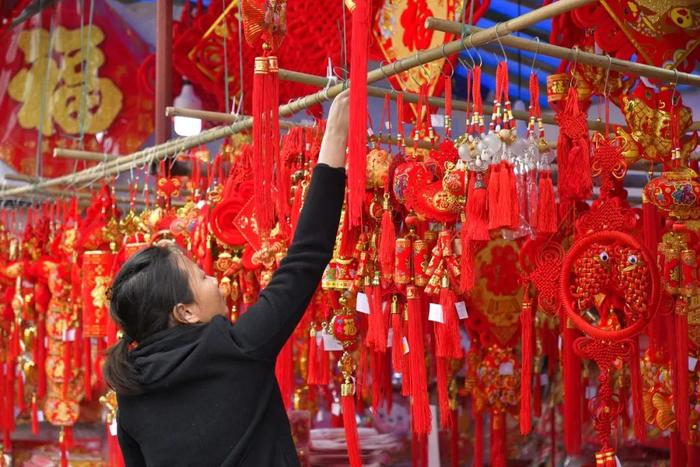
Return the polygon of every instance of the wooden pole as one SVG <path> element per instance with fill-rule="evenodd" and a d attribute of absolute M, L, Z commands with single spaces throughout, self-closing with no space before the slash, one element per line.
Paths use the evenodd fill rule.
<path fill-rule="evenodd" d="M 236 115 L 227 113 L 174 107 L 167 107 L 165 112 L 167 117 L 181 116 L 200 119 L 207 121 L 211 121 L 227 123 L 232 123 L 239 122 L 251 116 L 241 115 Z M 295 122 L 287 120 L 279 120 L 280 128 L 288 129 L 296 127 L 309 127 L 310 125 L 303 123 Z"/>
<path fill-rule="evenodd" d="M 600 68 L 661 80 L 667 83 L 684 84 L 700 88 L 700 75 L 696 75 L 625 60 L 610 57 L 545 43 L 540 43 L 536 41 L 510 35 L 506 36 L 502 35 L 498 39 L 502 44 L 513 48 L 580 63 Z M 454 34 L 461 34 L 465 26 L 461 23 L 439 18 L 429 17 L 425 24 L 426 28 Z M 472 35 L 485 30 L 474 27 L 469 31 L 478 31 Z"/>
<path fill-rule="evenodd" d="M 62 158 L 88 161 L 103 162 L 108 162 L 117 159 L 119 156 L 103 153 L 70 149 L 60 148 L 54 148 L 53 155 L 54 158 Z"/>
<path fill-rule="evenodd" d="M 165 115 L 165 107 L 172 105 L 172 32 L 173 0 L 157 0 L 156 11 L 156 69 L 155 86 L 156 92 L 155 115 L 155 144 L 165 143 L 170 137 L 171 133 L 171 122 Z"/>

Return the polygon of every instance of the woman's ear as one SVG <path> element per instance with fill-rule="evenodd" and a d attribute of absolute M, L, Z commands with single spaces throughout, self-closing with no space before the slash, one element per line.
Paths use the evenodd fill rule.
<path fill-rule="evenodd" d="M 196 305 L 193 304 L 189 305 L 179 303 L 173 308 L 172 315 L 173 319 L 176 323 L 181 324 L 194 324 L 200 322 L 198 315 L 195 309 Z"/>

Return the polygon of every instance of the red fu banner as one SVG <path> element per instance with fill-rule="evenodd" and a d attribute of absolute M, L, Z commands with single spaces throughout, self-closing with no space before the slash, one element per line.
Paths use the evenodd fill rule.
<path fill-rule="evenodd" d="M 153 131 L 153 98 L 135 79 L 136 72 L 149 51 L 146 45 L 103 0 L 95 0 L 92 11 L 86 10 L 88 1 L 66 0 L 46 9 L 14 29 L 7 30 L 0 38 L 0 47 L 4 52 L 0 58 L 0 115 L 4 116 L 4 124 L 0 131 L 0 158 L 18 171 L 34 175 L 38 159 L 43 161 L 43 176 L 53 177 L 73 169 L 74 163 L 52 158 L 54 147 L 77 148 L 114 154 L 125 154 L 138 149 Z"/>

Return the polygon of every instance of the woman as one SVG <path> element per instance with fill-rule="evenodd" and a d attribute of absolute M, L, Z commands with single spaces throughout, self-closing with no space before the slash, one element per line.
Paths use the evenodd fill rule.
<path fill-rule="evenodd" d="M 215 278 L 208 276 L 192 261 L 173 247 L 152 246 L 139 252 L 122 267 L 112 286 L 111 315 L 124 332 L 124 337 L 109 353 L 105 367 L 105 378 L 118 394 L 118 437 L 127 466 L 272 466 L 299 465 L 285 409 L 274 373 L 276 357 L 301 318 L 331 257 L 342 206 L 345 182 L 344 170 L 348 120 L 348 95 L 345 91 L 332 103 L 318 161 L 294 238 L 287 255 L 257 302 L 233 324 L 228 321 L 226 305 Z"/>

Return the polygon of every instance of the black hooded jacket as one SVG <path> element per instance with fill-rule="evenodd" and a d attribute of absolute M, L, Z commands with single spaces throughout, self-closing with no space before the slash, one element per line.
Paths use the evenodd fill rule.
<path fill-rule="evenodd" d="M 181 466 L 299 466 L 285 409 L 274 372 L 276 357 L 300 320 L 331 257 L 343 201 L 345 171 L 320 164 L 315 169 L 293 241 L 285 258 L 257 302 L 233 324 L 220 315 L 207 324 L 174 327 L 155 334 L 142 342 L 131 353 L 143 392 L 135 396 L 118 396 L 118 436 L 126 466 L 172 467 Z"/>

